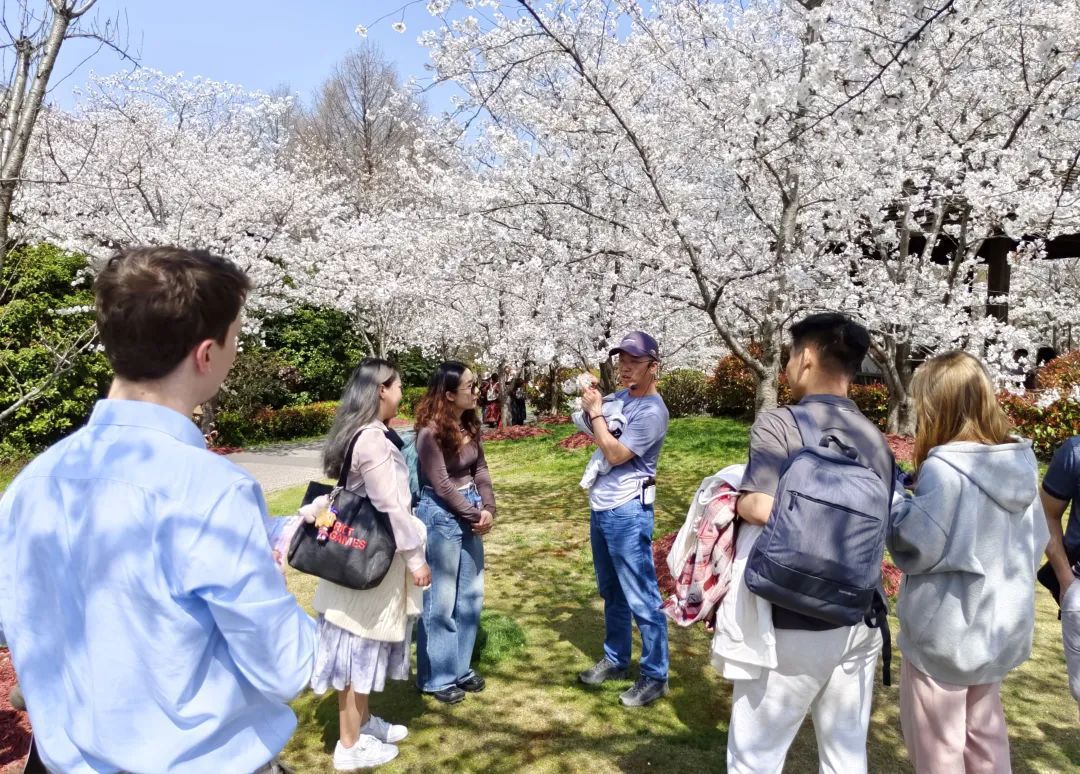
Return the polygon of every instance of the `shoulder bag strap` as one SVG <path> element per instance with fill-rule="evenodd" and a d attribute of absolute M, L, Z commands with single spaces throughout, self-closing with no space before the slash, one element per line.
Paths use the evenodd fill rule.
<path fill-rule="evenodd" d="M 356 443 L 365 430 L 374 429 L 378 429 L 373 427 L 363 427 L 355 434 L 347 448 L 346 453 L 343 459 L 337 484 L 337 489 L 344 489 L 346 486 L 348 475 L 351 468 L 351 463 Z"/>

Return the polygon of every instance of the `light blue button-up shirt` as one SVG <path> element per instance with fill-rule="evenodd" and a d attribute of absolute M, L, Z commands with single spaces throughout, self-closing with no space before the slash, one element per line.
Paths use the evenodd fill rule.
<path fill-rule="evenodd" d="M 273 758 L 290 738 L 297 721 L 287 704 L 309 681 L 314 661 L 314 624 L 289 593 L 271 555 L 265 504 L 258 484 L 241 468 L 206 450 L 201 433 L 187 417 L 161 406 L 137 401 L 103 400 L 97 404 L 87 426 L 39 456 L 15 479 L 0 501 L 0 619 L 42 756 L 49 769 L 64 772 L 252 772 Z"/>

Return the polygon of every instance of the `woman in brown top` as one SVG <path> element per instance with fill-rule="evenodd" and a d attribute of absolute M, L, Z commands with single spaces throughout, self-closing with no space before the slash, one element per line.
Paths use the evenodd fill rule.
<path fill-rule="evenodd" d="M 494 494 L 480 439 L 480 423 L 476 410 L 479 381 L 463 363 L 452 361 L 440 365 L 416 411 L 417 445 L 423 490 L 416 514 L 428 529 L 427 562 L 431 569 L 431 587 L 424 592 L 423 609 L 417 640 L 418 688 L 446 704 L 463 701 L 466 692 L 480 692 L 486 683 L 470 666 L 483 600 L 483 571 L 484 557 L 482 536 L 492 529 L 495 512 Z"/>

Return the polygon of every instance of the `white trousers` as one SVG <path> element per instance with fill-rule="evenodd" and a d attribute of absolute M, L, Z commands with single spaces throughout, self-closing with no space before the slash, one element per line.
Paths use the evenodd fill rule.
<path fill-rule="evenodd" d="M 823 774 L 864 774 L 867 770 L 867 736 L 878 657 L 883 646 L 880 631 L 861 625 L 824 631 L 776 629 L 777 669 L 766 670 L 757 679 L 735 680 L 728 738 L 727 761 L 728 771 L 734 774 L 778 774 L 782 772 L 787 752 L 809 710 L 812 716 L 819 754 L 819 771 Z"/>

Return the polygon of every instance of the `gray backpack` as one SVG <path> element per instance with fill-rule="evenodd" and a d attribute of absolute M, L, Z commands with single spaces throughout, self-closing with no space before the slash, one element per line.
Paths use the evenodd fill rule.
<path fill-rule="evenodd" d="M 748 590 L 783 608 L 842 627 L 863 623 L 881 629 L 885 644 L 885 685 L 889 685 L 887 607 L 881 587 L 881 567 L 892 497 L 891 482 L 885 483 L 873 470 L 860 462 L 857 451 L 832 435 L 823 435 L 805 406 L 787 406 L 794 418 L 804 445 L 791 456 L 783 468 L 770 517 L 749 556 L 744 576 Z"/>

